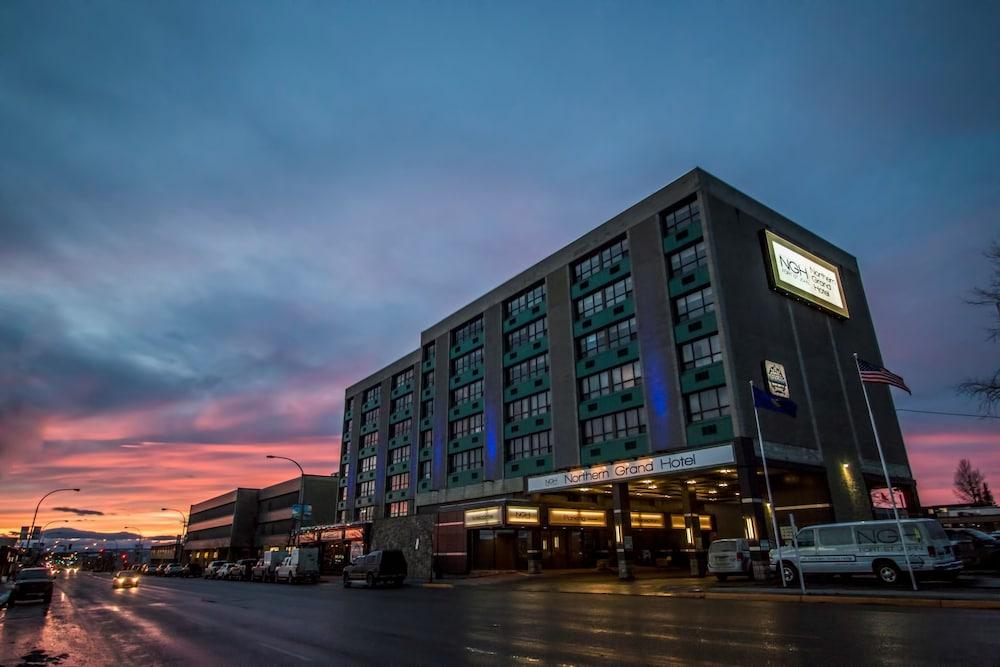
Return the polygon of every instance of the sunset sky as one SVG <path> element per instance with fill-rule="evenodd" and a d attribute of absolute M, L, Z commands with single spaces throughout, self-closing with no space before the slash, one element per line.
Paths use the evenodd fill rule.
<path fill-rule="evenodd" d="M 911 385 L 913 396 L 895 394 L 897 408 L 974 413 L 977 404 L 955 395 L 954 385 L 1000 364 L 1000 347 L 984 340 L 991 313 L 962 302 L 991 272 L 982 252 L 1000 233 L 1000 59 L 996 57 L 996 3 L 763 3 L 419 3 L 244 2 L 0 3 L 0 533 L 27 523 L 40 495 L 62 485 L 84 489 L 48 499 L 38 521 L 87 518 L 70 526 L 106 532 L 137 525 L 147 534 L 176 533 L 179 520 L 159 507 L 182 507 L 238 486 L 258 487 L 294 476 L 294 465 L 263 458 L 271 452 L 299 459 L 311 474 L 336 470 L 344 387 L 417 346 L 421 330 L 698 165 L 859 257 L 885 361 Z M 923 503 L 953 502 L 950 479 L 958 459 L 966 456 L 1000 487 L 1000 421 L 899 413 Z"/>

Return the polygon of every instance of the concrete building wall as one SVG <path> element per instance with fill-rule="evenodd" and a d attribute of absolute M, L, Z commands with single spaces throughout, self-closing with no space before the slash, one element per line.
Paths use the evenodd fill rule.
<path fill-rule="evenodd" d="M 371 543 L 371 550 L 390 549 L 398 549 L 402 551 L 407 563 L 409 579 L 430 581 L 432 572 L 434 515 L 416 515 L 415 516 L 379 519 L 373 523 Z"/>

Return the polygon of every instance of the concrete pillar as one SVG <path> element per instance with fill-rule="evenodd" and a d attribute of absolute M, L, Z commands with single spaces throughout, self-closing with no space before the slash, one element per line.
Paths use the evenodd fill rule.
<path fill-rule="evenodd" d="M 706 572 L 706 553 L 700 525 L 699 514 L 701 506 L 696 497 L 696 492 L 693 485 L 689 485 L 682 494 L 682 505 L 684 516 L 686 539 L 688 543 L 686 550 L 690 557 L 690 571 L 693 576 L 704 577 Z"/>
<path fill-rule="evenodd" d="M 529 537 L 527 553 L 528 563 L 528 574 L 542 574 L 541 529 L 537 528 L 529 529 Z"/>
<path fill-rule="evenodd" d="M 750 542 L 752 564 L 754 580 L 766 580 L 769 576 L 769 549 L 775 546 L 769 535 L 774 532 L 770 520 L 765 508 L 766 490 L 762 476 L 758 474 L 757 458 L 753 449 L 755 444 L 752 438 L 740 438 L 735 442 L 741 506 L 744 526 L 744 535 Z M 768 541 L 766 548 L 760 545 L 760 540 Z"/>
<path fill-rule="evenodd" d="M 630 580 L 634 578 L 632 571 L 633 545 L 630 511 L 630 501 L 627 481 L 613 484 L 613 539 L 617 556 L 619 579 L 624 580 Z"/>

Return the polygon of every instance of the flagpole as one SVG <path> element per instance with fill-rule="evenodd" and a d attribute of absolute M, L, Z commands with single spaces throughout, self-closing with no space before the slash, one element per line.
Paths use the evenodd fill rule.
<path fill-rule="evenodd" d="M 781 544 L 780 535 L 776 519 L 776 507 L 774 502 L 770 484 L 764 445 L 754 391 L 754 384 L 752 378 L 749 382 L 751 390 L 751 402 L 753 406 L 758 437 L 760 448 L 767 494 L 771 510 L 771 519 L 772 527 L 775 538 L 775 543 L 777 552 L 778 562 L 776 570 L 781 581 L 783 587 L 787 587 L 783 571 L 783 563 L 781 557 Z"/>
<path fill-rule="evenodd" d="M 903 551 L 904 557 L 910 577 L 913 591 L 918 591 L 917 584 L 908 553 L 905 536 L 899 515 L 894 493 L 873 414 L 865 382 L 862 376 L 858 362 L 858 353 L 853 353 L 855 364 L 861 384 L 875 440 L 877 450 L 880 460 L 884 477 Z"/>

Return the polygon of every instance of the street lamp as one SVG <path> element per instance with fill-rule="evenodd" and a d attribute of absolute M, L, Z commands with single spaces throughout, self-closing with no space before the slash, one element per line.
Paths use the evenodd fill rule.
<path fill-rule="evenodd" d="M 299 516 L 297 520 L 293 510 L 292 525 L 290 533 L 289 532 L 288 546 L 291 546 L 297 522 L 301 526 L 303 513 L 304 471 L 301 465 L 293 459 L 287 457 L 274 455 L 265 455 L 269 459 L 281 459 L 291 462 L 299 469 L 300 473 L 298 496 Z"/>
<path fill-rule="evenodd" d="M 188 524 L 188 520 L 183 511 L 176 509 L 163 507 L 160 511 L 170 511 L 178 513 L 180 515 L 182 527 L 182 533 L 181 537 L 185 543 Z M 183 552 L 181 548 L 181 539 L 179 539 L 175 549 L 175 558 L 178 563 L 182 562 Z"/>
<path fill-rule="evenodd" d="M 139 548 L 136 549 L 136 563 L 139 563 L 141 559 L 141 552 L 143 537 L 141 532 L 138 528 L 126 526 L 124 526 L 122 530 L 134 530 L 138 533 L 139 537 Z"/>
<path fill-rule="evenodd" d="M 68 523 L 68 520 L 63 519 L 61 520 L 56 520 L 50 521 L 43 525 L 40 531 L 40 535 L 39 539 L 42 540 L 44 536 L 45 531 L 49 525 L 56 523 Z"/>
<path fill-rule="evenodd" d="M 67 491 L 80 492 L 80 488 L 59 488 L 51 491 L 47 493 L 40 499 L 36 505 L 28 535 L 27 544 L 28 542 L 29 547 L 37 518 L 38 511 L 42 502 L 49 496 L 55 493 L 60 492 Z"/>

